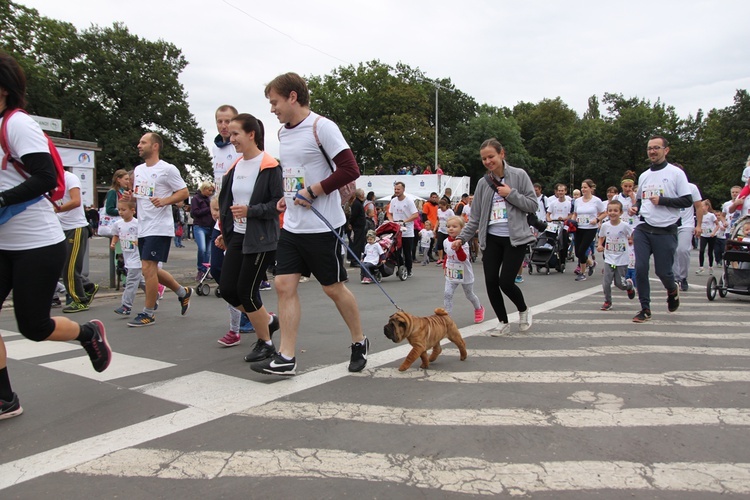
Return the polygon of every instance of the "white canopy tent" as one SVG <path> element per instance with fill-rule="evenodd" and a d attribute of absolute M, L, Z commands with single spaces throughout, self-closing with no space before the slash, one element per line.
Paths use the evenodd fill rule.
<path fill-rule="evenodd" d="M 452 189 L 452 201 L 458 201 L 463 193 L 469 193 L 470 181 L 469 176 L 455 177 L 444 175 L 430 174 L 432 175 L 382 175 L 360 176 L 356 181 L 356 186 L 367 192 L 374 191 L 376 199 L 389 200 L 393 194 L 393 185 L 399 181 L 405 183 L 405 193 L 425 200 L 429 198 L 431 192 L 435 192 L 442 197 L 447 187 Z"/>

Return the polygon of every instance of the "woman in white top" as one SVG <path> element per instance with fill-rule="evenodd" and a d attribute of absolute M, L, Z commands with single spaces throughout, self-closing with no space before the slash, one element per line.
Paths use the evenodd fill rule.
<path fill-rule="evenodd" d="M 66 259 L 65 238 L 52 204 L 45 194 L 56 188 L 58 172 L 52 158 L 48 140 L 37 123 L 21 110 L 25 105 L 26 77 L 14 58 L 0 51 L 0 133 L 2 137 L 2 168 L 0 172 L 0 278 L 0 305 L 13 291 L 15 315 L 20 334 L 36 342 L 47 340 L 60 341 L 78 340 L 87 352 L 96 371 L 103 372 L 109 365 L 111 354 L 103 324 L 96 319 L 82 325 L 63 317 L 50 318 L 52 298 Z M 12 391 L 7 368 L 7 355 L 4 343 L 0 337 L 0 420 L 20 415 L 23 411 L 16 393 Z"/>
<path fill-rule="evenodd" d="M 580 270 L 580 274 L 576 277 L 576 281 L 582 281 L 587 279 L 587 265 L 590 266 L 588 274 L 591 275 L 596 264 L 590 258 L 588 254 L 588 250 L 595 238 L 597 233 L 599 224 L 606 214 L 606 206 L 601 199 L 592 194 L 596 186 L 591 179 L 586 179 L 582 182 L 581 189 L 581 197 L 576 199 L 574 205 L 572 218 L 577 222 L 577 227 L 575 239 L 575 253 L 578 259 Z"/>
<path fill-rule="evenodd" d="M 714 249 L 716 238 L 716 234 L 719 229 L 716 215 L 714 214 L 710 200 L 706 199 L 703 202 L 704 212 L 701 225 L 701 232 L 699 248 L 699 268 L 695 273 L 700 275 L 704 273 L 704 266 L 706 247 L 708 247 L 709 274 L 713 274 Z"/>

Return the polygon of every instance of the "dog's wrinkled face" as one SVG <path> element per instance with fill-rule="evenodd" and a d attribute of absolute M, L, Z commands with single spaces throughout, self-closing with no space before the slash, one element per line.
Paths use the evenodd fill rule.
<path fill-rule="evenodd" d="M 395 343 L 401 342 L 407 336 L 410 329 L 411 319 L 408 314 L 403 313 L 399 311 L 390 316 L 388 323 L 384 327 L 384 335 Z"/>

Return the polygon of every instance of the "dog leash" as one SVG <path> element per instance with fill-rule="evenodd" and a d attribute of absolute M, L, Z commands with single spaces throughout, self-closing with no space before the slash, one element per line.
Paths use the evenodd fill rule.
<path fill-rule="evenodd" d="M 355 260 L 360 266 L 360 267 L 378 287 L 398 311 L 403 311 L 403 309 L 399 307 L 390 295 L 386 292 L 377 279 L 373 275 L 368 268 L 363 265 L 358 256 L 356 256 L 352 249 L 347 245 L 342 237 L 337 233 L 335 229 L 325 217 L 316 209 L 312 205 L 312 201 L 299 194 L 296 194 L 295 198 L 301 199 L 305 201 L 310 205 L 309 207 L 317 217 L 321 219 L 331 231 L 347 251 Z"/>

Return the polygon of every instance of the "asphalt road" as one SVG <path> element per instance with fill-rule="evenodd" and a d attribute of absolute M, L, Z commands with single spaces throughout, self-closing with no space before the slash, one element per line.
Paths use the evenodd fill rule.
<path fill-rule="evenodd" d="M 452 344 L 428 370 L 396 371 L 409 349 L 388 341 L 382 328 L 395 308 L 375 286 L 352 281 L 372 349 L 367 368 L 360 375 L 346 372 L 350 341 L 342 318 L 314 280 L 300 285 L 303 312 L 298 348 L 298 376 L 287 379 L 255 374 L 242 359 L 254 340 L 246 334 L 240 347 L 223 348 L 215 341 L 226 332 L 228 317 L 224 300 L 212 296 L 194 297 L 184 318 L 172 293 L 165 296 L 153 327 L 132 330 L 113 311 L 119 304 L 119 292 L 102 291 L 89 311 L 74 315 L 76 320 L 102 319 L 115 354 L 109 370 L 97 375 L 77 344 L 31 343 L 17 334 L 11 308 L 6 303 L 0 323 L 9 354 L 9 373 L 26 413 L 0 423 L 0 497 L 7 498 L 337 498 L 458 498 L 487 495 L 546 499 L 631 498 L 694 499 L 750 496 L 750 397 L 750 299 L 734 294 L 708 302 L 704 277 L 693 276 L 677 313 L 668 314 L 661 284 L 652 281 L 654 320 L 640 325 L 630 322 L 639 306 L 616 289 L 612 311 L 601 312 L 600 270 L 587 282 L 574 283 L 572 272 L 526 275 L 522 288 L 535 316 L 531 331 L 521 335 L 512 304 L 512 335 L 495 339 L 486 332 L 498 323 L 490 312 L 484 324 L 474 326 L 472 307 L 458 289 L 453 316 L 467 341 L 468 359 L 461 363 Z M 443 279 L 439 268 L 415 266 L 413 278 L 403 283 L 394 277 L 384 279 L 383 287 L 399 306 L 416 315 L 427 315 L 442 304 Z M 166 268 L 187 285 L 194 276 L 195 245 L 188 240 L 186 249 L 174 249 Z M 90 276 L 107 285 L 106 240 L 93 239 Z M 475 291 L 488 307 L 479 265 Z M 277 310 L 274 290 L 262 292 L 268 309 Z"/>

